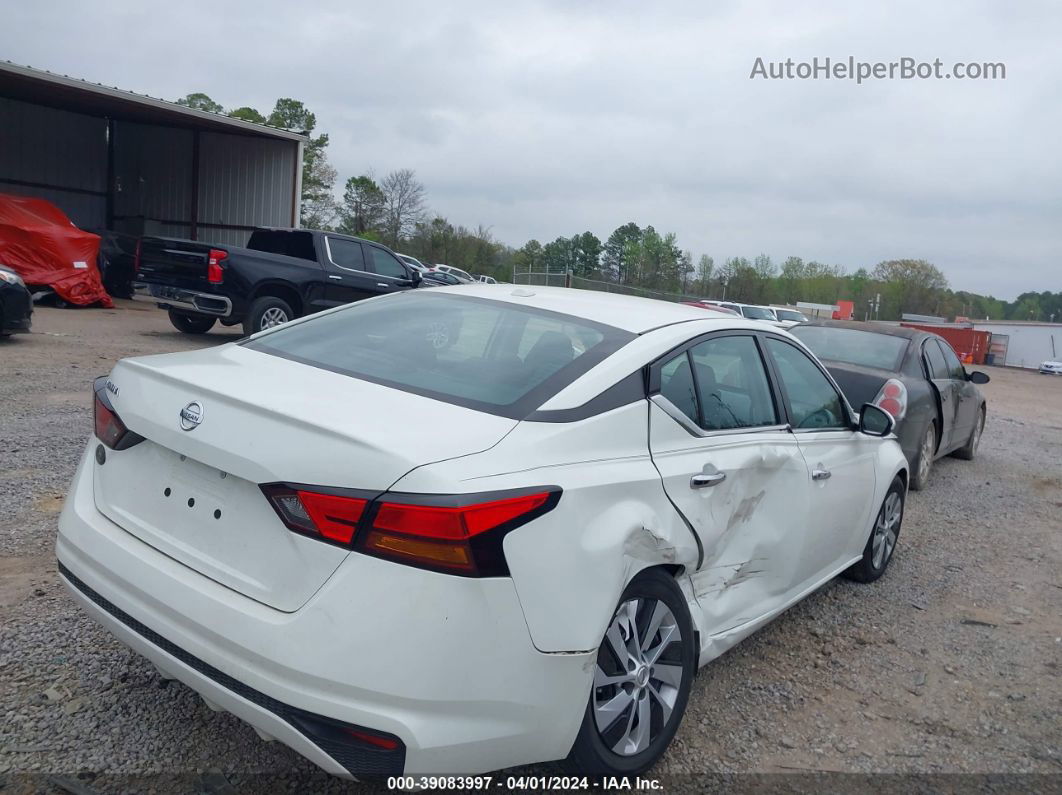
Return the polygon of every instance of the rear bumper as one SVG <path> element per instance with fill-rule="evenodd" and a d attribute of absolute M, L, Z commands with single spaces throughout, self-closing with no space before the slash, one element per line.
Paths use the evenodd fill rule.
<path fill-rule="evenodd" d="M 161 307 L 177 309 L 219 317 L 229 317 L 233 310 L 232 300 L 225 296 L 163 285 L 138 283 L 134 290 L 136 295 L 148 296 L 157 301 Z"/>
<path fill-rule="evenodd" d="M 476 580 L 437 574 L 352 554 L 301 610 L 289 614 L 277 611 L 210 580 L 140 541 L 96 511 L 92 495 L 91 444 L 84 455 L 60 521 L 57 554 L 64 580 L 82 606 L 119 639 L 219 707 L 230 711 L 337 776 L 477 772 L 565 757 L 575 738 L 590 687 L 593 653 L 544 654 L 534 649 L 511 579 Z M 392 757 L 347 758 L 298 728 L 291 715 L 320 716 L 399 739 L 406 754 L 398 770 Z"/>

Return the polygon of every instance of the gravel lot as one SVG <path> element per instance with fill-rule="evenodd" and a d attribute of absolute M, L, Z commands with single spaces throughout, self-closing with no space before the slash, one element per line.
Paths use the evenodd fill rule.
<path fill-rule="evenodd" d="M 989 367 L 989 417 L 977 461 L 939 460 L 927 491 L 911 495 L 897 552 L 887 576 L 872 586 L 836 581 L 700 672 L 677 741 L 654 774 L 669 789 L 682 790 L 706 780 L 743 789 L 846 789 L 861 778 L 751 775 L 788 773 L 995 774 L 941 779 L 892 776 L 872 781 L 907 791 L 915 781 L 931 788 L 1062 791 L 1062 379 Z M 116 310 L 37 310 L 33 334 L 0 341 L 0 714 L 0 790 L 46 791 L 341 791 L 347 789 L 277 743 L 266 743 L 233 716 L 211 712 L 190 689 L 162 681 L 150 665 L 121 646 L 77 609 L 56 578 L 53 551 L 56 516 L 91 425 L 89 383 L 121 357 L 185 349 L 237 339 L 236 331 L 222 330 L 198 339 L 177 334 L 161 312 L 146 304 L 120 300 Z"/>

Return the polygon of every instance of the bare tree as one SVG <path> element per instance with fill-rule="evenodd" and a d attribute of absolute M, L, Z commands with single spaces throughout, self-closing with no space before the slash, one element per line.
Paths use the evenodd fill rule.
<path fill-rule="evenodd" d="M 425 188 L 416 178 L 415 172 L 409 168 L 390 172 L 378 185 L 384 197 L 384 231 L 386 244 L 394 248 L 400 239 L 410 236 L 415 230 L 417 223 L 423 220 L 425 213 Z"/>

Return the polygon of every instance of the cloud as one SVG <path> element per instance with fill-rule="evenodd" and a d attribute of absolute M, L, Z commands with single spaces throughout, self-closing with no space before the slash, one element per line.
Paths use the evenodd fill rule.
<path fill-rule="evenodd" d="M 966 2 L 866 4 L 715 3 L 551 2 L 360 3 L 188 2 L 181 4 L 113 0 L 90 5 L 67 3 L 18 4 L 7 11 L 0 45 L 11 60 L 170 98 L 201 90 L 229 107 L 249 104 L 267 112 L 278 95 L 304 99 L 331 138 L 329 156 L 342 177 L 412 167 L 427 186 L 431 207 L 455 222 L 488 227 L 512 246 L 590 229 L 603 238 L 627 220 L 676 232 L 683 248 L 721 258 L 765 252 L 779 260 L 791 254 L 856 268 L 894 257 L 925 257 L 943 268 L 953 286 L 1010 298 L 1025 290 L 1057 288 L 1057 258 L 1062 240 L 1062 172 L 1056 141 L 1062 125 L 1057 32 L 1062 12 L 1049 2 L 1012 7 Z M 750 81 L 754 60 L 844 58 L 864 60 L 1004 61 L 1006 81 Z"/>

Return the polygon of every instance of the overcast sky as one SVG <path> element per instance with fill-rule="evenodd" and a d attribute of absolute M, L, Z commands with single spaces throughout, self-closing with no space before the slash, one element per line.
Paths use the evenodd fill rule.
<path fill-rule="evenodd" d="M 94 3 L 10 2 L 1 14 L 0 58 L 170 99 L 201 90 L 229 108 L 249 104 L 267 113 L 279 95 L 302 99 L 316 114 L 340 177 L 409 167 L 426 183 L 431 208 L 456 224 L 489 226 L 496 238 L 515 246 L 590 230 L 603 239 L 627 220 L 677 233 L 681 248 L 717 259 L 766 253 L 779 262 L 790 254 L 855 268 L 892 258 L 925 258 L 941 267 L 953 286 L 1009 299 L 1026 290 L 1062 290 L 1062 49 L 1058 44 L 1062 6 L 1049 2 L 819 3 L 751 3 L 517 2 L 335 3 L 101 0 Z M 755 59 L 804 61 L 815 57 L 864 61 L 931 60 L 1005 63 L 1006 80 L 750 80 Z"/>

